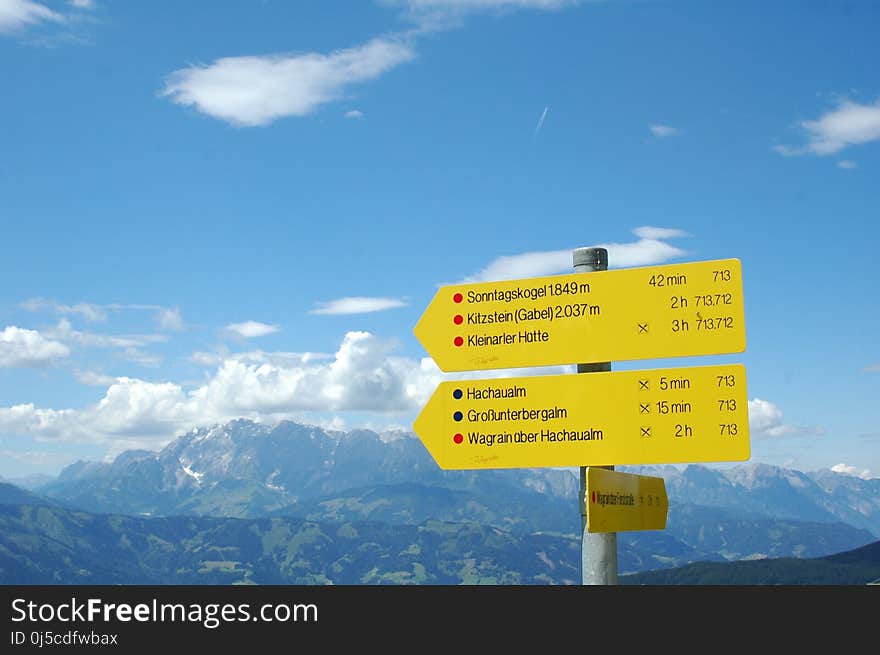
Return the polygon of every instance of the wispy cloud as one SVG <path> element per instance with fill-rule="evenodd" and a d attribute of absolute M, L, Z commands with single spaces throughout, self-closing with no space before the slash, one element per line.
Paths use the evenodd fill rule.
<path fill-rule="evenodd" d="M 663 240 L 667 239 L 688 237 L 693 236 L 687 231 L 675 228 L 669 228 L 650 226 L 642 226 L 634 229 L 633 234 L 642 239 L 651 240 Z"/>
<path fill-rule="evenodd" d="M 820 436 L 825 433 L 823 428 L 816 426 L 799 426 L 788 424 L 783 420 L 783 411 L 772 402 L 757 398 L 748 401 L 750 428 L 753 436 L 777 438 L 779 437 Z"/>
<path fill-rule="evenodd" d="M 45 331 L 46 335 L 61 342 L 72 343 L 83 347 L 106 348 L 139 348 L 150 344 L 168 341 L 168 336 L 161 334 L 146 334 L 124 335 L 101 334 L 88 331 L 75 330 L 68 319 L 61 319 L 55 327 Z"/>
<path fill-rule="evenodd" d="M 32 298 L 18 305 L 23 309 L 34 312 L 45 310 L 49 310 L 62 315 L 79 315 L 89 322 L 101 322 L 107 320 L 107 312 L 105 307 L 97 304 L 84 302 L 77 303 L 73 305 L 65 304 L 42 298 Z"/>
<path fill-rule="evenodd" d="M 543 125 L 549 110 L 549 106 L 545 106 L 545 107 L 538 121 L 534 131 L 533 138 L 537 138 L 537 136 L 541 129 Z"/>
<path fill-rule="evenodd" d="M 218 364 L 223 360 L 220 354 L 202 351 L 195 351 L 189 357 L 185 358 L 190 362 L 199 366 L 214 366 Z"/>
<path fill-rule="evenodd" d="M 35 368 L 48 366 L 58 360 L 68 356 L 70 352 L 69 348 L 61 342 L 48 338 L 37 331 L 13 326 L 8 326 L 0 332 L 0 368 L 9 367 L 18 367 Z"/>
<path fill-rule="evenodd" d="M 54 11 L 45 5 L 31 0 L 0 0 L 0 33 L 20 30 L 26 27 L 47 22 L 60 23 L 65 20 L 63 15 Z"/>
<path fill-rule="evenodd" d="M 96 8 L 96 3 L 92 0 L 69 0 L 68 4 L 78 9 L 85 10 L 90 10 Z"/>
<path fill-rule="evenodd" d="M 433 29 L 448 27 L 469 14 L 491 11 L 536 10 L 555 10 L 578 4 L 583 0 L 378 0 L 381 5 L 402 7 L 410 19 L 424 28 Z"/>
<path fill-rule="evenodd" d="M 77 381 L 88 386 L 101 386 L 106 387 L 112 384 L 116 381 L 116 377 L 89 371 L 78 371 L 74 374 Z"/>
<path fill-rule="evenodd" d="M 649 125 L 649 129 L 653 135 L 658 138 L 663 138 L 676 135 L 680 133 L 679 129 L 671 126 L 660 124 Z"/>
<path fill-rule="evenodd" d="M 459 281 L 459 283 L 468 283 L 536 277 L 572 271 L 572 249 L 530 252 L 498 257 L 478 272 Z M 609 264 L 612 268 L 642 266 L 662 263 L 674 258 L 685 255 L 686 251 L 666 243 L 664 239 L 689 236 L 686 232 L 672 228 L 644 226 L 632 230 L 640 240 L 629 243 L 609 243 L 592 245 L 606 248 L 609 253 Z"/>
<path fill-rule="evenodd" d="M 880 364 L 874 364 L 876 365 L 872 365 L 866 366 L 863 370 L 863 371 L 868 372 L 880 372 Z"/>
<path fill-rule="evenodd" d="M 778 154 L 787 157 L 796 156 L 804 154 L 807 154 L 807 150 L 804 148 L 797 148 L 780 144 L 772 146 L 772 150 Z"/>
<path fill-rule="evenodd" d="M 837 167 L 846 170 L 852 170 L 858 168 L 857 162 L 850 160 L 842 160 L 836 163 Z"/>
<path fill-rule="evenodd" d="M 163 357 L 157 354 L 144 351 L 142 349 L 134 347 L 127 347 L 122 352 L 122 357 L 128 361 L 149 368 L 156 368 L 162 363 Z"/>
<path fill-rule="evenodd" d="M 20 308 L 33 312 L 50 311 L 60 315 L 78 315 L 83 317 L 86 321 L 94 323 L 107 321 L 109 314 L 125 311 L 146 311 L 153 312 L 156 323 L 161 330 L 172 331 L 178 331 L 184 329 L 183 319 L 179 308 L 171 308 L 160 305 L 150 304 L 100 304 L 85 302 L 81 302 L 71 305 L 44 298 L 33 298 L 19 304 Z"/>
<path fill-rule="evenodd" d="M 283 117 L 308 115 L 324 104 L 343 98 L 353 85 L 373 79 L 414 58 L 415 54 L 411 46 L 401 39 L 389 37 L 375 39 L 363 45 L 326 54 L 317 53 L 230 57 L 219 59 L 208 65 L 195 65 L 169 74 L 161 94 L 176 104 L 192 107 L 202 113 L 237 126 L 265 126 Z"/>
<path fill-rule="evenodd" d="M 276 351 L 270 352 L 257 350 L 235 353 L 230 353 L 226 348 L 221 348 L 214 352 L 195 351 L 185 359 L 198 365 L 209 367 L 218 366 L 226 361 L 233 361 L 248 364 L 262 364 L 267 363 L 283 367 L 296 366 L 332 359 L 333 354 L 312 352 L 292 352 Z"/>
<path fill-rule="evenodd" d="M 173 331 L 180 331 L 184 329 L 184 323 L 179 308 L 158 308 L 156 316 L 156 321 L 160 330 Z"/>
<path fill-rule="evenodd" d="M 492 10 L 509 8 L 522 9 L 556 9 L 566 6 L 577 4 L 582 0 L 380 0 L 381 4 L 404 6 L 414 10 L 424 10 L 477 11 Z"/>
<path fill-rule="evenodd" d="M 342 315 L 372 313 L 405 306 L 405 302 L 399 299 L 378 297 L 346 297 L 340 299 L 318 302 L 315 309 L 310 310 L 310 314 L 329 315 Z"/>
<path fill-rule="evenodd" d="M 827 112 L 815 120 L 805 120 L 798 123 L 799 128 L 807 138 L 807 143 L 802 146 L 777 145 L 773 147 L 774 151 L 783 156 L 794 156 L 813 154 L 822 156 L 835 154 L 847 147 L 880 140 L 880 100 L 872 104 L 860 104 L 847 100 L 840 102 L 836 108 Z"/>
<path fill-rule="evenodd" d="M 243 322 L 230 324 L 225 327 L 223 331 L 245 339 L 256 338 L 277 332 L 281 329 L 279 325 L 267 324 L 251 320 Z"/>
<path fill-rule="evenodd" d="M 872 475 L 869 469 L 860 469 L 857 467 L 843 463 L 839 463 L 831 467 L 831 470 L 837 473 L 857 477 L 866 480 L 871 479 Z"/>
<path fill-rule="evenodd" d="M 359 110 L 350 110 L 345 112 L 344 117 L 351 119 L 360 119 L 364 117 L 364 113 Z"/>
<path fill-rule="evenodd" d="M 551 251 L 538 251 L 497 257 L 485 267 L 477 272 L 460 280 L 459 283 L 469 283 L 533 277 L 555 274 L 572 268 L 572 249 Z"/>

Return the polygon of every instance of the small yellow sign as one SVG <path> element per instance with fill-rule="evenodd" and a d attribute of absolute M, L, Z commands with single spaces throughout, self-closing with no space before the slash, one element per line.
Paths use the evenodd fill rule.
<path fill-rule="evenodd" d="M 750 453 L 746 376 L 743 364 L 698 367 L 441 382 L 415 422 L 413 428 L 441 469 L 481 469 L 675 463 L 748 460 Z"/>
<path fill-rule="evenodd" d="M 587 519 L 587 530 L 592 533 L 629 531 L 636 530 L 660 530 L 665 529 L 668 511 L 668 499 L 663 478 L 630 474 L 596 467 L 588 467 L 584 508 Z"/>
<path fill-rule="evenodd" d="M 746 346 L 741 267 L 739 259 L 720 260 L 440 287 L 413 331 L 442 371 L 461 371 L 731 353 L 742 352 Z"/>

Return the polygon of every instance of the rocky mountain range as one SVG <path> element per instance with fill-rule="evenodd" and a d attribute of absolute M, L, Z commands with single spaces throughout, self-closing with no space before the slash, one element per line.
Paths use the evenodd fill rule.
<path fill-rule="evenodd" d="M 568 516 L 577 492 L 576 470 L 568 469 L 521 469 L 474 471 L 441 471 L 417 438 L 408 434 L 381 435 L 370 431 L 333 432 L 287 421 L 271 427 L 240 420 L 188 432 L 159 451 L 126 451 L 109 463 L 79 462 L 64 469 L 58 478 L 35 489 L 40 493 L 90 511 L 156 516 L 187 514 L 254 518 L 309 504 L 353 489 L 411 483 L 476 496 L 503 499 L 512 506 L 522 502 L 523 524 L 537 530 L 540 520 L 527 505 L 541 502 L 544 511 L 553 505 Z M 664 477 L 671 503 L 716 507 L 743 517 L 764 517 L 821 523 L 842 522 L 880 536 L 880 479 L 862 479 L 827 470 L 805 473 L 755 462 L 723 469 L 693 464 L 682 468 L 671 466 L 625 467 L 619 469 Z M 561 529 L 557 512 L 550 510 L 545 529 Z"/>
<path fill-rule="evenodd" d="M 576 470 L 568 469 L 526 469 L 442 472 L 418 440 L 408 433 L 378 434 L 370 431 L 334 432 L 286 421 L 271 427 L 242 420 L 190 431 L 157 452 L 128 450 L 109 462 L 77 462 L 31 492 L 0 483 L 0 580 L 126 583 L 124 562 L 134 562 L 130 579 L 160 584 L 350 582 L 400 582 L 435 583 L 515 581 L 519 584 L 568 583 L 576 580 L 580 557 Z M 865 480 L 828 471 L 806 473 L 752 463 L 722 469 L 698 465 L 624 468 L 664 478 L 671 501 L 667 529 L 619 534 L 620 573 L 668 569 L 688 564 L 778 558 L 820 558 L 875 542 L 880 531 L 880 480 Z"/>

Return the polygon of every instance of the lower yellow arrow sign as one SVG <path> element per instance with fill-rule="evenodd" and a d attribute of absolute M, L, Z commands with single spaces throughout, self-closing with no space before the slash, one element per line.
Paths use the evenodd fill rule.
<path fill-rule="evenodd" d="M 660 530 L 665 529 L 668 511 L 668 501 L 664 480 L 658 477 L 642 476 L 593 467 L 588 467 L 584 509 L 587 519 L 587 528 L 589 532 L 614 532 L 638 530 Z"/>
<path fill-rule="evenodd" d="M 699 367 L 441 382 L 414 424 L 414 430 L 442 469 L 514 468 L 706 462 L 748 460 L 750 453 L 746 377 L 743 364 Z"/>

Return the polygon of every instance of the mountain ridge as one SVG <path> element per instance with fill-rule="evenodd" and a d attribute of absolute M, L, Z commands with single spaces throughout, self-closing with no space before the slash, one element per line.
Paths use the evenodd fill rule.
<path fill-rule="evenodd" d="M 698 562 L 675 568 L 641 572 L 620 576 L 619 583 L 625 585 L 864 585 L 871 584 L 880 579 L 880 541 L 876 541 L 858 548 L 818 558 L 803 559 L 790 557 L 755 561 L 715 562 Z"/>
<path fill-rule="evenodd" d="M 419 440 L 400 431 L 392 439 L 369 430 L 331 431 L 286 420 L 271 426 L 240 420 L 192 430 L 157 451 L 125 451 L 110 463 L 78 462 L 65 468 L 55 480 L 36 489 L 42 494 L 91 511 L 157 516 L 183 513 L 254 518 L 274 512 L 288 505 L 371 485 L 417 483 L 481 493 L 490 488 L 495 495 L 507 494 L 516 501 L 533 492 L 547 499 L 576 502 L 577 482 L 574 469 L 518 469 L 475 471 L 444 471 L 438 468 Z M 664 476 L 670 501 L 734 510 L 742 514 L 792 520 L 848 524 L 880 536 L 880 479 L 865 480 L 826 470 L 808 473 L 753 462 L 722 469 L 710 468 L 703 465 L 622 467 L 618 470 Z"/>

